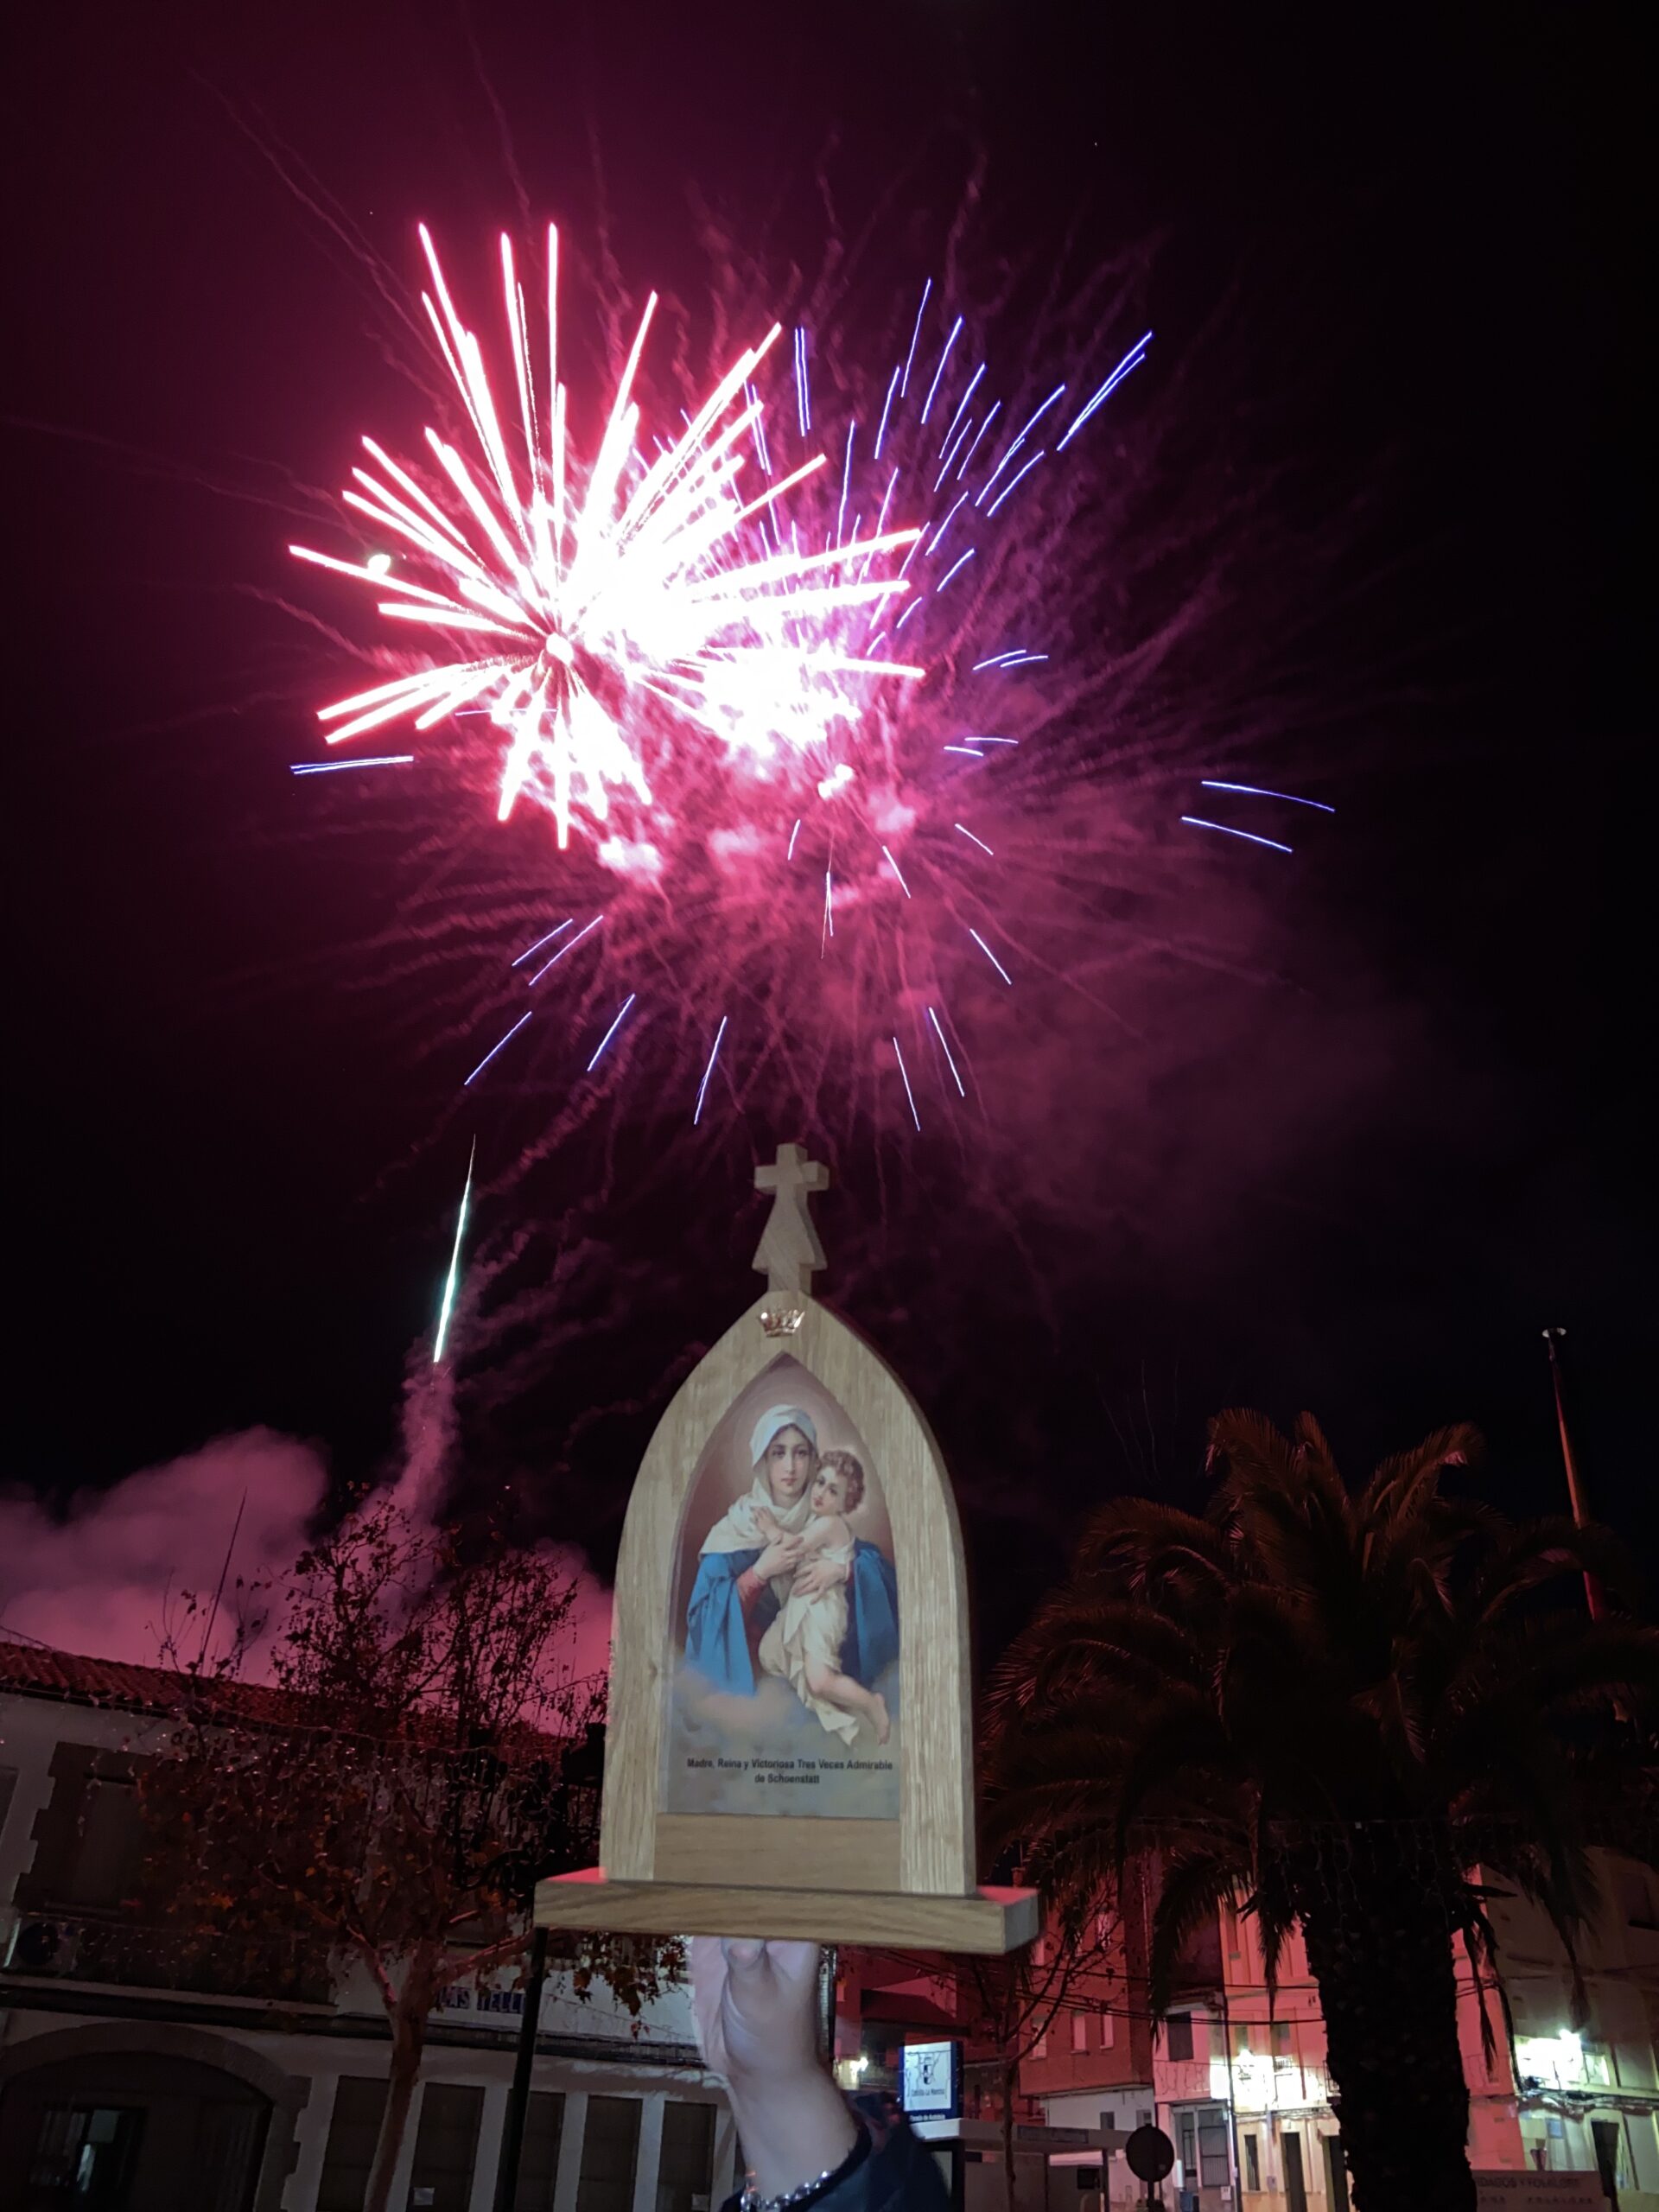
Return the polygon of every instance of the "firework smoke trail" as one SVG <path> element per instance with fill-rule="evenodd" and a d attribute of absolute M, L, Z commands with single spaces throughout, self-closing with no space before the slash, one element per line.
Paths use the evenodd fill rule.
<path fill-rule="evenodd" d="M 476 1141 L 469 1152 L 466 1179 L 457 1214 L 454 1245 L 441 1300 L 431 1362 L 437 1366 L 442 1362 L 459 1283 L 461 1255 L 471 1201 L 476 1155 Z"/>

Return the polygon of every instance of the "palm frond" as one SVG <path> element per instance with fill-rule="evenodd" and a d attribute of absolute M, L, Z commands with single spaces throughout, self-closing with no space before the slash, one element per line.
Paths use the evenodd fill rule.
<path fill-rule="evenodd" d="M 1223 1466 L 1231 1475 L 1258 1478 L 1281 1489 L 1290 1490 L 1297 1484 L 1298 1471 L 1294 1445 L 1267 1417 L 1249 1408 L 1229 1408 L 1212 1417 L 1209 1426 L 1206 1465 L 1212 1471 Z"/>
<path fill-rule="evenodd" d="M 1437 1489 L 1442 1472 L 1448 1465 L 1476 1470 L 1484 1462 L 1484 1440 L 1479 1429 L 1465 1421 L 1439 1429 L 1407 1452 L 1381 1461 L 1362 1493 L 1362 1504 L 1368 1510 L 1408 1520 L 1415 1516 L 1425 1495 Z"/>
<path fill-rule="evenodd" d="M 1288 1438 L 1260 1414 L 1235 1408 L 1211 1422 L 1207 1464 L 1217 1480 L 1202 1519 L 1146 1500 L 1118 1500 L 1094 1516 L 1075 1573 L 1040 1610 L 996 1671 L 988 1704 L 988 1834 L 1062 1898 L 1128 1880 L 1132 1862 L 1151 1864 L 1160 1973 L 1226 1885 L 1255 1918 L 1270 1991 L 1295 1927 L 1316 1928 L 1331 1904 L 1329 1846 L 1340 1863 L 1379 1834 L 1408 1840 L 1426 1912 L 1464 1933 L 1476 1959 L 1488 1941 L 1473 1871 L 1488 1866 L 1535 1901 L 1573 1962 L 1592 1901 L 1591 1842 L 1659 1849 L 1659 1762 L 1653 1758 L 1651 1715 L 1659 1709 L 1659 1636 L 1628 1612 L 1597 1620 L 1546 1610 L 1550 1582 L 1590 1570 L 1630 1605 L 1635 1579 L 1609 1536 L 1560 1521 L 1516 1526 L 1487 1500 L 1444 1495 L 1445 1470 L 1479 1464 L 1482 1439 L 1467 1423 L 1442 1429 L 1382 1463 L 1357 1494 L 1348 1492 L 1324 1431 L 1306 1414 Z M 1357 1892 L 1357 1931 L 1343 1942 L 1387 1946 L 1402 1893 L 1398 1865 Z"/>
<path fill-rule="evenodd" d="M 1507 1526 L 1475 1576 L 1471 1596 L 1471 1606 L 1482 1621 L 1497 1621 L 1520 1599 L 1559 1577 L 1591 1574 L 1615 1600 L 1633 1606 L 1640 1596 L 1641 1580 L 1628 1548 L 1610 1531 L 1594 1523 L 1582 1528 L 1563 1515 Z"/>

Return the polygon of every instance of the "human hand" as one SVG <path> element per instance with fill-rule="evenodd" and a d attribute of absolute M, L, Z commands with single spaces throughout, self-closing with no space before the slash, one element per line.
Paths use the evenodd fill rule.
<path fill-rule="evenodd" d="M 821 1596 L 839 1586 L 849 1579 L 849 1566 L 845 1562 L 837 1562 L 820 1556 L 811 1560 L 796 1575 L 793 1587 L 798 1593 L 808 1596 Z"/>
<path fill-rule="evenodd" d="M 764 1580 L 794 1571 L 802 1555 L 802 1539 L 798 1535 L 789 1535 L 774 1541 L 767 1545 L 755 1562 L 753 1572 Z"/>
<path fill-rule="evenodd" d="M 726 2075 L 742 2143 L 762 2196 L 779 2195 L 837 2166 L 853 2147 L 857 2128 L 817 2054 L 817 2023 L 819 1952 L 808 1942 L 693 1937 L 690 1947 L 690 1978 L 696 2031 L 707 2064 Z"/>
<path fill-rule="evenodd" d="M 810 1942 L 693 1937 L 690 1949 L 694 2012 L 699 2041 L 708 2064 L 731 2080 L 755 2081 L 818 2071 L 816 2003 L 819 1953 Z"/>

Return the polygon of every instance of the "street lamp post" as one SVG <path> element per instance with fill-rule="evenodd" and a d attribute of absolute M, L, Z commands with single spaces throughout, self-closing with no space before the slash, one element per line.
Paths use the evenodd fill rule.
<path fill-rule="evenodd" d="M 833 2070 L 836 2056 L 836 2038 L 838 1986 L 838 1950 L 836 1945 L 824 1945 L 820 1950 L 817 1991 L 818 2034 L 822 2056 L 825 2063 Z"/>
<path fill-rule="evenodd" d="M 549 1929 L 537 1926 L 532 1936 L 524 2000 L 505 2120 L 495 2199 L 495 2212 L 511 2212 L 514 2202 L 528 2109 L 542 1999 L 548 1964 Z"/>
<path fill-rule="evenodd" d="M 1560 1346 L 1567 1333 L 1564 1327 L 1547 1327 L 1541 1332 L 1550 1364 L 1561 1450 L 1572 1516 L 1576 1527 L 1582 1530 L 1588 1525 L 1589 1517 L 1568 1423 Z M 1587 1607 L 1592 1618 L 1600 1620 L 1605 1612 L 1605 1599 L 1596 1577 L 1586 1570 L 1584 1578 Z"/>

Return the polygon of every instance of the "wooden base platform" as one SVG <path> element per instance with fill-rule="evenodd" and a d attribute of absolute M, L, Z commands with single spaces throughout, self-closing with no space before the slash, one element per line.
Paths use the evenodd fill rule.
<path fill-rule="evenodd" d="M 1000 1955 L 1033 1941 L 1040 1929 L 1039 1897 L 1033 1890 L 986 1887 L 967 1895 L 800 1890 L 655 1880 L 608 1880 L 601 1867 L 542 1881 L 537 1885 L 534 1917 L 537 1925 L 647 1934 L 706 1935 L 811 1940 L 823 1943 L 894 1945 L 949 1952 Z"/>

